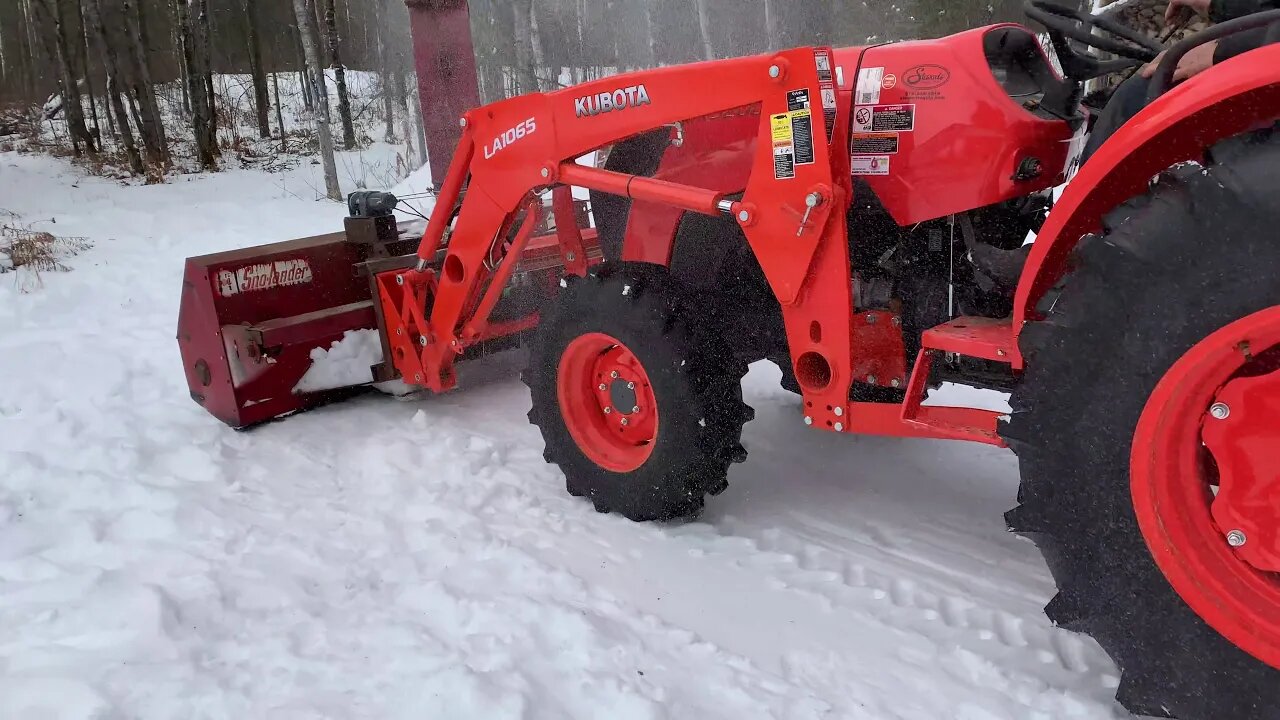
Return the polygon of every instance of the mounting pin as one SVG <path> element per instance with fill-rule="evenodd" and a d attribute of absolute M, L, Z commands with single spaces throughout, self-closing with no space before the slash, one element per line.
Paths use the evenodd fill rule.
<path fill-rule="evenodd" d="M 770 78 L 776 78 L 780 77 L 781 73 L 781 68 L 777 65 L 771 65 L 768 70 Z"/>
<path fill-rule="evenodd" d="M 750 220 L 750 216 L 749 211 L 743 210 L 738 213 L 738 218 L 740 222 L 745 223 Z"/>

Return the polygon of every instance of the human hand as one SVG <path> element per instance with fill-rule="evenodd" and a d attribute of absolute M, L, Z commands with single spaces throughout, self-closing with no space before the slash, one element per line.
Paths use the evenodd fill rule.
<path fill-rule="evenodd" d="M 1216 40 L 1197 47 L 1188 52 L 1180 61 L 1173 77 L 1173 82 L 1180 82 L 1196 75 L 1206 70 L 1212 66 L 1215 53 L 1218 44 Z M 1167 54 L 1163 51 L 1153 61 L 1142 68 L 1140 72 L 1141 76 L 1148 79 L 1152 77 L 1158 67 Z"/>
<path fill-rule="evenodd" d="M 1187 8 L 1202 16 L 1207 17 L 1210 11 L 1211 0 L 1170 0 L 1165 13 L 1165 17 L 1166 25 L 1173 25 L 1177 19 L 1181 9 Z"/>

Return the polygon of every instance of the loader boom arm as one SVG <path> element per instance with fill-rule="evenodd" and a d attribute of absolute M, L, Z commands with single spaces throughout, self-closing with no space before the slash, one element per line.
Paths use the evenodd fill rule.
<path fill-rule="evenodd" d="M 828 406 L 844 406 L 850 379 L 849 277 L 844 219 L 851 193 L 846 154 L 830 151 L 829 143 L 845 141 L 835 122 L 836 98 L 830 49 L 800 48 L 784 52 L 617 75 L 554 92 L 522 96 L 471 110 L 460 119 L 463 135 L 419 248 L 417 269 L 379 274 L 377 284 L 395 367 L 406 381 L 440 392 L 454 387 L 453 358 L 489 334 L 488 316 L 542 211 L 538 195 L 553 188 L 561 200 L 571 185 L 646 200 L 699 213 L 730 215 L 741 225 L 785 311 L 791 342 L 808 360 L 811 372 L 800 374 L 808 392 L 830 396 Z M 726 201 L 722 192 L 606 171 L 575 163 L 584 154 L 647 131 L 720 112 L 747 112 L 759 117 L 750 177 L 741 200 Z M 556 222 L 563 258 L 570 271 L 586 269 L 574 252 L 576 225 Z M 841 255 L 832 262 L 813 263 L 819 253 Z M 444 249 L 444 261 L 437 268 L 427 266 Z"/>

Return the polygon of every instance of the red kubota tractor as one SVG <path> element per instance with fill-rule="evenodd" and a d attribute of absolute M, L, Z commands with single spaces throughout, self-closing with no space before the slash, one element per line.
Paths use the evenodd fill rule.
<path fill-rule="evenodd" d="M 1280 248 L 1280 43 L 1262 47 L 1170 88 L 1177 59 L 1197 43 L 1280 19 L 1270 12 L 1217 26 L 1171 49 L 1152 83 L 1152 103 L 1071 177 L 1090 120 L 1080 105 L 1083 82 L 1154 58 L 1159 46 L 1123 27 L 1037 0 L 1027 12 L 1046 26 L 1066 77 L 1057 73 L 1032 31 L 1006 23 L 932 40 L 840 49 L 809 48 L 636 72 L 478 107 L 461 115 L 462 138 L 423 236 L 409 236 L 394 221 L 387 196 L 354 196 L 345 233 L 195 258 L 188 265 L 178 334 L 193 399 L 237 429 L 350 394 L 351 388 L 298 389 L 315 353 L 355 330 L 378 334 L 383 352 L 368 381 L 399 380 L 438 393 L 454 388 L 456 362 L 516 343 L 528 345 L 532 420 L 572 494 L 637 521 L 688 517 L 726 488 L 728 467 L 746 458 L 739 434 L 751 416 L 739 383 L 750 362 L 773 360 L 799 398 L 802 422 L 820 431 L 966 440 L 1014 449 L 1023 479 L 1008 525 L 1040 546 L 1060 590 L 1046 610 L 1053 623 L 1094 636 L 1123 670 L 1117 699 L 1139 714 L 1204 719 L 1280 718 Z M 1012 414 L 922 404 L 927 391 L 945 381 L 1012 391 Z M 590 190 L 590 212 L 570 194 L 573 187 Z M 605 150 L 603 168 L 576 160 Z M 1105 50 L 1120 59 L 1101 61 L 1080 46 Z"/>

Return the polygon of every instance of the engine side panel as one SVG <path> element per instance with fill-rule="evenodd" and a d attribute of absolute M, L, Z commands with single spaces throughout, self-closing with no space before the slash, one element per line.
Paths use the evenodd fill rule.
<path fill-rule="evenodd" d="M 1006 90 L 988 62 L 984 42 L 988 32 L 1030 32 L 1016 25 L 994 25 L 943 38 L 835 51 L 841 93 L 854 93 L 850 146 L 853 175 L 866 181 L 900 226 L 907 225 L 981 207 L 1053 187 L 1065 180 L 1074 132 L 1067 121 L 1035 114 L 1012 97 L 1016 90 Z M 1025 180 L 1015 179 L 1020 165 L 1031 157 L 1039 161 L 1040 174 Z"/>

